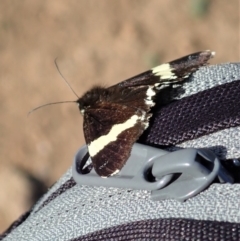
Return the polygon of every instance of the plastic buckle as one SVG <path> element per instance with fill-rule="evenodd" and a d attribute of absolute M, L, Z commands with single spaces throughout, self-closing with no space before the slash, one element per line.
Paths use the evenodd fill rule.
<path fill-rule="evenodd" d="M 221 165 L 220 162 L 214 153 L 207 149 L 184 149 L 173 152 L 168 152 L 164 150 L 136 143 L 133 146 L 130 157 L 120 172 L 116 175 L 106 178 L 99 177 L 93 169 L 87 174 L 84 174 L 76 167 L 81 166 L 84 157 L 88 151 L 87 146 L 83 146 L 77 153 L 74 159 L 73 166 L 73 177 L 76 183 L 83 185 L 114 187 L 131 189 L 150 190 L 152 199 L 155 200 L 168 199 L 172 198 L 179 201 L 183 201 L 198 194 L 211 184 L 217 178 L 222 182 L 228 182 L 233 183 L 233 179 Z"/>

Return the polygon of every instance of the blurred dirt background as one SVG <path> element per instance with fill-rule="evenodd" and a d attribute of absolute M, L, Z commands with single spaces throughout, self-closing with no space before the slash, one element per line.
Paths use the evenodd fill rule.
<path fill-rule="evenodd" d="M 210 49 L 216 51 L 216 56 L 210 63 L 233 62 L 239 61 L 239 30 L 239 0 L 228 1 L 216 0 L 170 0 L 166 1 L 152 0 L 120 0 L 116 1 L 108 0 L 49 0 L 0 0 L 0 7 L 0 169 L 0 232 L 5 230 L 19 215 L 28 210 L 44 191 L 46 187 L 50 187 L 71 166 L 73 157 L 78 148 L 84 143 L 82 128 L 82 118 L 75 104 L 65 104 L 45 107 L 27 117 L 28 111 L 39 105 L 55 101 L 76 100 L 76 96 L 68 88 L 60 76 L 54 64 L 54 60 L 58 56 L 58 64 L 61 71 L 77 93 L 81 95 L 93 85 L 99 83 L 108 85 L 116 83 L 146 70 L 160 63 L 172 60 L 195 51 Z"/>

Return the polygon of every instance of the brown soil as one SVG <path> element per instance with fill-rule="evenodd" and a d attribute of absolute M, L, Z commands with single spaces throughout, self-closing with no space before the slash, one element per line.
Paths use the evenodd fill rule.
<path fill-rule="evenodd" d="M 121 0 L 117 1 L 107 0 L 71 0 L 67 1 L 59 0 L 46 1 L 42 0 L 1 0 L 0 5 L 0 124 L 0 231 L 6 229 L 10 223 L 30 207 L 36 198 L 36 190 L 40 189 L 39 183 L 51 186 L 71 165 L 75 151 L 84 143 L 82 128 L 82 119 L 75 104 L 64 104 L 47 107 L 40 110 L 27 117 L 28 111 L 39 105 L 50 102 L 77 99 L 66 86 L 53 63 L 56 56 L 60 70 L 79 95 L 83 94 L 92 84 L 100 83 L 108 85 L 118 82 L 141 72 L 159 63 L 177 58 L 195 51 L 210 49 L 216 51 L 217 55 L 211 63 L 230 62 L 239 61 L 239 11 L 238 0 L 224 1 L 220 0 L 208 1 L 201 0 L 197 1 L 185 0 L 181 1 L 171 0 L 166 1 L 152 0 Z M 197 3 L 199 9 L 205 1 L 209 3 L 208 9 L 196 12 Z"/>

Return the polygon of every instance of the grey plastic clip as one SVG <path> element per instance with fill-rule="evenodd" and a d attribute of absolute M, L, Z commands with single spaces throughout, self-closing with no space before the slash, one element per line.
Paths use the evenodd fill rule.
<path fill-rule="evenodd" d="M 83 146 L 78 152 L 75 157 L 73 165 L 73 177 L 76 183 L 83 185 L 117 187 L 131 189 L 150 190 L 152 199 L 157 200 L 173 198 L 182 201 L 194 196 L 202 191 L 212 183 L 218 175 L 220 182 L 233 182 L 232 178 L 221 165 L 214 153 L 207 149 L 184 149 L 173 152 L 169 152 L 156 148 L 136 143 L 132 149 L 131 155 L 126 164 L 118 174 L 107 178 L 100 178 L 93 169 L 87 175 L 77 171 L 77 166 L 81 165 L 83 158 L 87 152 L 87 146 Z"/>

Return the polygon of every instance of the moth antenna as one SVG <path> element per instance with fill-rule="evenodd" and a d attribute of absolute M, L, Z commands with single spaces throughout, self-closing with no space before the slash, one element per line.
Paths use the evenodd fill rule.
<path fill-rule="evenodd" d="M 65 78 L 61 72 L 58 66 L 57 61 L 58 58 L 56 58 L 54 62 L 55 62 L 55 65 L 59 73 L 67 85 L 75 95 L 78 99 L 80 98 L 71 86 L 70 84 Z"/>
<path fill-rule="evenodd" d="M 33 112 L 41 108 L 46 106 L 58 104 L 65 103 L 77 103 L 77 101 L 61 101 L 59 102 L 55 102 L 49 103 L 42 105 L 39 106 L 35 108 L 28 112 L 28 116 Z"/>

